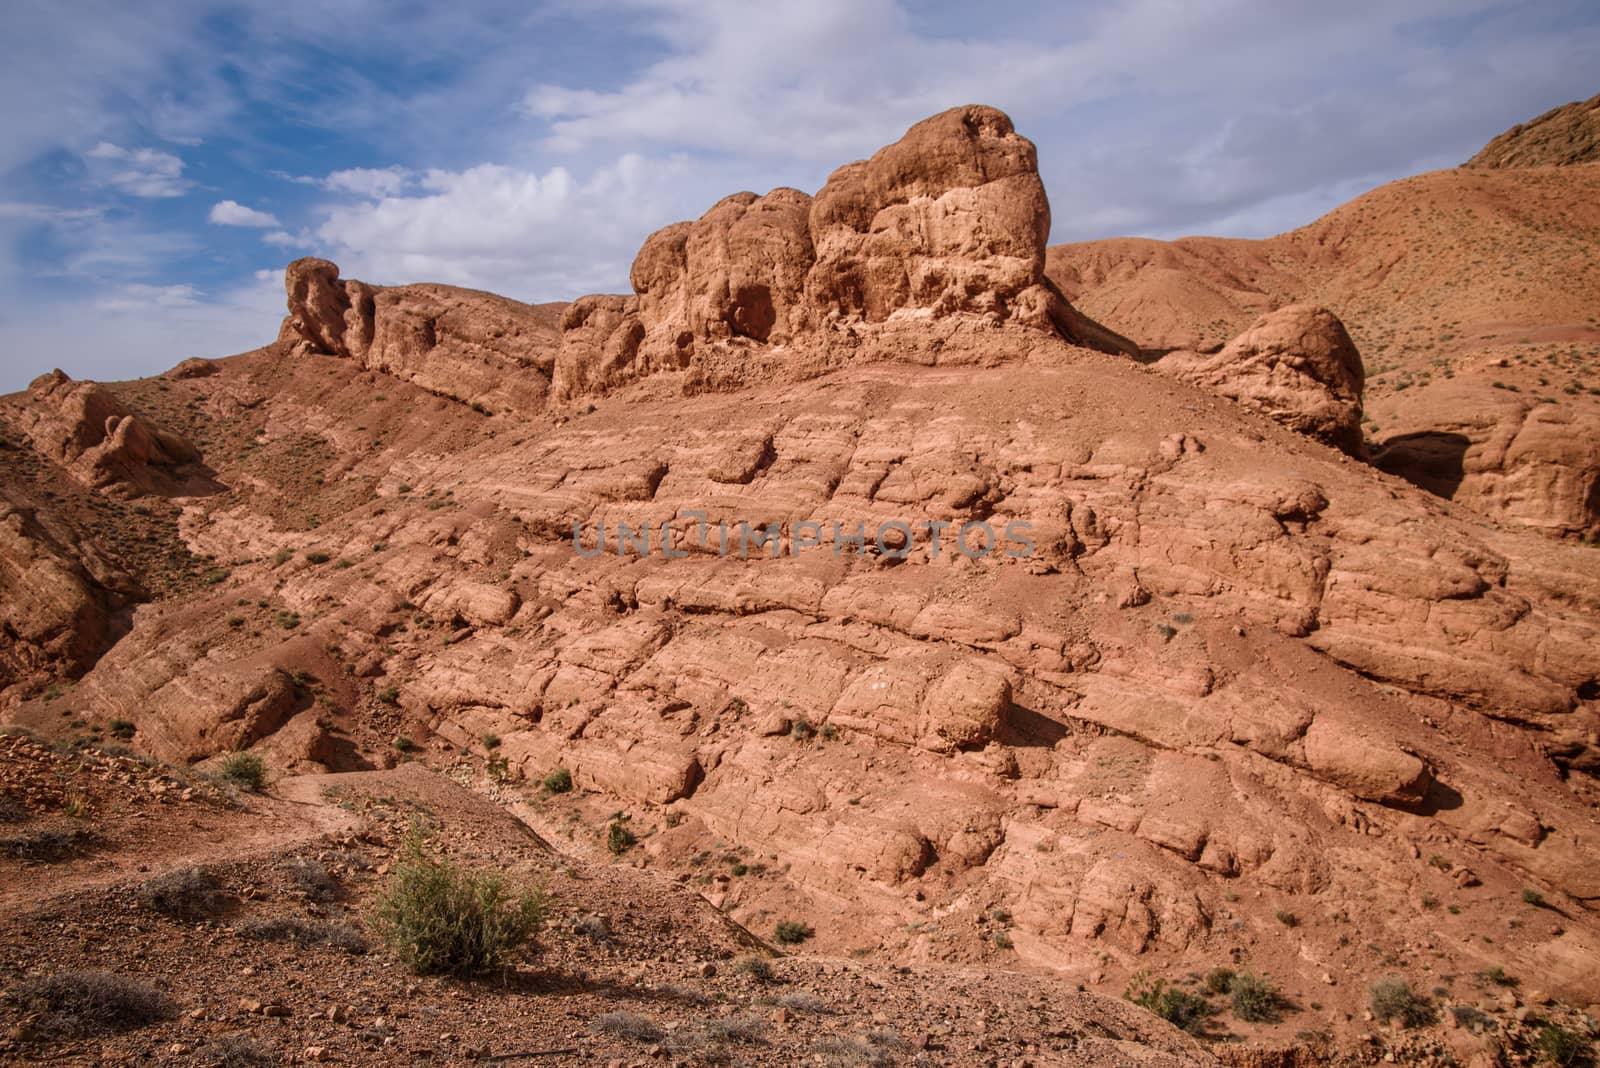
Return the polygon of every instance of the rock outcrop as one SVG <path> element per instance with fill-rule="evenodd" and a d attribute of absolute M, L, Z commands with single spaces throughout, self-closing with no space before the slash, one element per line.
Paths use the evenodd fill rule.
<path fill-rule="evenodd" d="M 1585 101 L 1579 101 L 1556 107 L 1528 122 L 1516 125 L 1495 138 L 1462 166 L 1472 168 L 1495 168 L 1574 165 L 1600 161 L 1600 94 Z"/>
<path fill-rule="evenodd" d="M 289 311 L 279 335 L 296 353 L 319 353 L 353 359 L 371 370 L 389 373 L 435 393 L 489 410 L 531 414 L 544 408 L 557 340 L 553 311 L 485 292 L 433 284 L 384 287 L 340 278 L 336 264 L 310 256 L 290 263 L 285 277 Z"/>
<path fill-rule="evenodd" d="M 1309 305 L 1291 305 L 1263 315 L 1215 354 L 1205 355 L 1187 351 L 1173 352 L 1156 363 L 1157 369 L 1227 396 L 1298 431 L 1356 456 L 1362 453 L 1362 394 L 1365 378 L 1361 357 L 1340 319 L 1325 309 Z"/>
<path fill-rule="evenodd" d="M 1015 132 L 1007 116 L 991 108 L 968 105 L 924 120 L 870 159 L 839 167 L 815 197 L 787 188 L 724 197 L 697 221 L 667 226 L 648 237 L 633 264 L 631 297 L 583 297 L 567 310 L 553 384 L 554 401 L 564 403 L 661 372 L 681 372 L 685 387 L 722 389 L 777 377 L 811 377 L 849 362 L 894 359 L 932 363 L 985 358 L 970 345 L 944 347 L 955 330 L 1013 325 L 1107 351 L 1133 353 L 1133 344 L 1077 313 L 1043 275 L 1050 214 L 1032 143 Z"/>
<path fill-rule="evenodd" d="M 41 454 L 58 463 L 92 488 L 116 487 L 129 493 L 175 493 L 186 472 L 181 469 L 200 460 L 199 451 L 183 437 L 159 427 L 131 410 L 108 389 L 97 382 L 76 381 L 57 369 L 34 380 L 29 386 L 26 403 L 17 412 L 18 423 Z"/>
<path fill-rule="evenodd" d="M 1600 404 L 1589 398 L 1571 400 L 1566 404 L 1550 404 L 1517 390 L 1496 387 L 1489 376 L 1504 373 L 1492 368 L 1476 374 L 1461 375 L 1409 391 L 1408 402 L 1385 421 L 1385 432 L 1371 458 L 1375 466 L 1499 521 L 1525 524 L 1555 535 L 1600 538 Z"/>
<path fill-rule="evenodd" d="M 111 614 L 123 601 L 102 582 L 125 585 L 91 546 L 72 546 L 72 535 L 10 499 L 0 485 L 0 692 L 23 680 L 75 675 L 90 665 L 103 648 L 111 632 Z"/>

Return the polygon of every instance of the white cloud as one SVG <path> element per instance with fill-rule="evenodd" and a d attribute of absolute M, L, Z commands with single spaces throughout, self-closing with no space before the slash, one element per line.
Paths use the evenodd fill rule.
<path fill-rule="evenodd" d="M 130 149 L 102 140 L 83 155 L 95 180 L 132 196 L 147 198 L 169 198 L 185 195 L 191 184 L 182 178 L 184 163 L 179 156 L 148 148 Z"/>
<path fill-rule="evenodd" d="M 355 168 L 332 172 L 320 181 L 323 187 L 331 191 L 349 193 L 369 197 L 397 196 L 412 178 L 412 172 L 400 167 L 384 168 Z"/>
<path fill-rule="evenodd" d="M 199 293 L 196 287 L 190 284 L 155 286 L 144 284 L 128 284 L 113 292 L 101 296 L 94 304 L 98 310 L 108 312 L 123 312 L 194 307 L 198 303 Z"/>
<path fill-rule="evenodd" d="M 540 174 L 498 164 L 485 164 L 459 171 L 430 170 L 420 178 L 420 193 L 326 206 L 327 217 L 314 233 L 323 253 L 338 262 L 345 274 L 376 282 L 438 281 L 488 289 L 531 300 L 569 298 L 599 289 L 615 289 L 625 284 L 628 268 L 642 238 L 652 229 L 705 207 L 690 186 L 691 167 L 682 159 L 648 159 L 630 153 L 582 178 L 560 166 Z"/>
<path fill-rule="evenodd" d="M 295 235 L 282 230 L 275 230 L 262 236 L 262 243 L 275 247 L 290 248 L 306 245 L 307 241 L 304 237 Z"/>
<path fill-rule="evenodd" d="M 228 198 L 215 204 L 210 211 L 208 218 L 211 223 L 221 225 L 262 228 L 275 228 L 280 225 L 276 217 L 269 213 L 250 208 Z"/>

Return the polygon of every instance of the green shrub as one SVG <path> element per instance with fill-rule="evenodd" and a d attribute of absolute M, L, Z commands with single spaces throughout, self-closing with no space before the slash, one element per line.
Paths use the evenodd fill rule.
<path fill-rule="evenodd" d="M 1555 1023 L 1547 1023 L 1539 1029 L 1534 1041 L 1534 1047 L 1543 1061 L 1562 1068 L 1585 1068 L 1594 1064 L 1594 1044 L 1584 1035 Z"/>
<path fill-rule="evenodd" d="M 1415 992 L 1404 978 L 1390 977 L 1369 985 L 1369 1005 L 1376 1019 L 1382 1022 L 1397 1020 L 1406 1028 L 1425 1026 L 1435 1022 L 1436 1012 L 1430 999 Z"/>
<path fill-rule="evenodd" d="M 1540 891 L 1531 887 L 1526 887 L 1522 889 L 1520 896 L 1523 902 L 1534 907 L 1542 907 L 1545 903 L 1545 899 Z"/>
<path fill-rule="evenodd" d="M 307 562 L 316 565 L 325 564 L 331 559 L 330 554 L 322 551 L 314 551 L 305 553 L 305 558 Z"/>
<path fill-rule="evenodd" d="M 1222 995 L 1228 992 L 1229 986 L 1236 974 L 1233 969 L 1219 966 L 1207 973 L 1204 982 L 1206 992 L 1213 995 Z"/>
<path fill-rule="evenodd" d="M 814 929 L 801 921 L 789 920 L 784 920 L 777 923 L 775 929 L 775 938 L 781 944 L 798 944 L 814 936 Z"/>
<path fill-rule="evenodd" d="M 110 721 L 109 731 L 113 737 L 124 741 L 131 740 L 137 731 L 136 723 L 126 719 L 118 718 Z"/>
<path fill-rule="evenodd" d="M 1228 983 L 1227 990 L 1234 1015 L 1239 1019 L 1250 1022 L 1275 1022 L 1281 1018 L 1282 1000 L 1276 985 L 1268 978 L 1247 970 L 1235 974 Z"/>
<path fill-rule="evenodd" d="M 216 776 L 221 781 L 251 792 L 258 792 L 265 783 L 266 768 L 262 759 L 255 754 L 248 752 L 236 752 L 228 755 L 222 760 Z"/>
<path fill-rule="evenodd" d="M 770 964 L 766 958 L 755 956 L 748 956 L 737 961 L 734 966 L 735 972 L 748 975 L 760 982 L 771 982 L 774 977 Z"/>
<path fill-rule="evenodd" d="M 1299 920 L 1296 914 L 1287 910 L 1279 910 L 1275 914 L 1278 921 L 1287 927 L 1293 928 L 1299 926 Z"/>
<path fill-rule="evenodd" d="M 424 850 L 420 833 L 411 832 L 375 908 L 374 926 L 382 939 L 416 975 L 480 976 L 501 966 L 512 951 L 530 942 L 542 924 L 548 901 L 542 889 L 514 888 L 497 872 L 467 870 L 448 860 L 430 858 Z"/>
<path fill-rule="evenodd" d="M 491 732 L 483 735 L 481 741 L 485 748 L 492 751 L 498 748 L 501 744 L 501 739 L 498 735 Z"/>
<path fill-rule="evenodd" d="M 1498 986 L 1509 987 L 1518 985 L 1519 980 L 1508 974 L 1502 966 L 1497 965 L 1485 970 L 1482 974 L 1485 979 Z"/>
<path fill-rule="evenodd" d="M 637 842 L 636 836 L 625 825 L 621 820 L 615 820 L 608 826 L 606 842 L 608 850 L 615 855 L 621 855 L 634 846 Z"/>
<path fill-rule="evenodd" d="M 1195 1034 L 1204 1033 L 1208 1018 L 1216 1011 L 1204 997 L 1169 984 L 1163 979 L 1150 977 L 1147 972 L 1141 971 L 1131 977 L 1123 998 L 1157 1015 L 1183 1030 Z"/>
<path fill-rule="evenodd" d="M 550 793 L 557 794 L 569 792 L 573 787 L 573 782 L 570 772 L 563 767 L 558 767 L 547 774 L 542 781 L 543 788 Z"/>
<path fill-rule="evenodd" d="M 418 748 L 417 744 L 407 736 L 403 735 L 397 735 L 393 741 L 394 748 L 403 753 L 408 753 L 414 751 Z"/>

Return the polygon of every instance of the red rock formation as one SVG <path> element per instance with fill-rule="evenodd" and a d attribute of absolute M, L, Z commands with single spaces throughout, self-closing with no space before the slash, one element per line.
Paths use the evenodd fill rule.
<path fill-rule="evenodd" d="M 652 868 L 699 878 L 706 850 L 749 849 L 768 868 L 706 889 L 739 922 L 778 913 L 819 917 L 817 940 L 831 954 L 866 944 L 897 960 L 992 959 L 978 917 L 1008 914 L 1008 954 L 1118 989 L 1137 970 L 1172 975 L 1246 958 L 1342 1019 L 1365 1008 L 1363 984 L 1317 978 L 1366 974 L 1373 944 L 1399 955 L 1428 939 L 1431 965 L 1457 975 L 1480 969 L 1488 924 L 1509 967 L 1572 999 L 1600 997 L 1594 778 L 1600 762 L 1600 590 L 1591 549 L 1490 520 L 1305 438 L 1308 432 L 1351 448 L 1362 366 L 1337 320 L 1316 308 L 1283 308 L 1213 356 L 1173 355 L 1153 366 L 1067 344 L 1035 254 L 1042 239 L 1028 146 L 987 109 L 963 109 L 915 127 L 905 142 L 840 172 L 811 204 L 793 191 L 735 198 L 650 238 L 635 265 L 635 295 L 586 297 L 567 307 L 551 393 L 559 404 L 636 383 L 580 418 L 488 420 L 419 390 L 425 365 L 377 356 L 383 302 L 314 263 L 291 271 L 306 345 L 347 360 L 285 359 L 279 347 L 220 362 L 214 375 L 164 380 L 154 399 L 244 432 L 252 447 L 212 459 L 229 491 L 185 508 L 184 544 L 234 564 L 223 583 L 147 607 L 73 690 L 74 709 L 90 723 L 148 715 L 135 744 L 171 758 L 252 743 L 278 761 L 333 760 L 394 761 L 398 736 L 458 775 L 479 759 L 485 789 L 511 799 L 559 767 L 577 784 L 571 809 L 525 805 L 541 830 L 586 849 L 582 806 L 633 817 Z M 975 523 L 1030 530 L 1033 554 L 954 552 L 956 531 Z M 719 527 L 738 545 L 740 522 L 822 542 L 797 551 L 718 552 Z M 1561 921 L 1504 923 L 1525 885 L 1560 903 Z M 37 725 L 61 720 L 47 700 L 13 700 L 6 714 Z M 651 532 L 649 552 L 618 551 L 620 525 Z M 894 519 L 918 528 L 877 545 L 872 531 Z M 1447 892 L 1457 912 L 1422 904 Z"/>
<path fill-rule="evenodd" d="M 289 311 L 279 335 L 296 351 L 348 357 L 371 369 L 390 373 L 433 392 L 493 411 L 537 412 L 545 403 L 556 340 L 551 311 L 479 291 L 430 284 L 384 287 L 339 278 L 339 267 L 325 260 L 305 257 L 290 264 L 285 277 Z"/>
<path fill-rule="evenodd" d="M 804 378 L 850 362 L 879 359 L 945 362 L 959 352 L 978 359 L 967 344 L 943 351 L 944 342 L 965 324 L 981 330 L 1009 324 L 1112 352 L 1133 353 L 1132 344 L 1077 313 L 1043 275 L 1050 216 L 1032 143 L 1016 134 L 1008 117 L 991 108 L 968 106 L 926 119 L 870 159 L 841 166 L 813 198 L 793 189 L 726 197 L 695 222 L 667 226 L 648 237 L 632 266 L 633 298 L 584 297 L 569 310 L 552 387 L 557 404 L 608 391 L 636 378 L 676 370 L 690 388 L 729 388 L 770 377 Z M 1027 341 L 1006 342 L 1014 352 Z"/>
<path fill-rule="evenodd" d="M 1262 316 L 1213 356 L 1179 350 L 1158 361 L 1157 369 L 1227 396 L 1268 415 L 1287 426 L 1354 455 L 1362 455 L 1361 400 L 1365 376 L 1361 358 L 1342 323 L 1328 310 L 1308 305 L 1291 305 Z"/>
<path fill-rule="evenodd" d="M 120 486 L 134 492 L 174 492 L 176 469 L 199 460 L 199 452 L 184 438 L 162 429 L 130 411 L 114 394 L 96 382 L 77 382 L 58 370 L 34 380 L 28 388 L 27 403 L 18 414 L 21 427 L 42 454 L 60 463 L 92 487 Z"/>

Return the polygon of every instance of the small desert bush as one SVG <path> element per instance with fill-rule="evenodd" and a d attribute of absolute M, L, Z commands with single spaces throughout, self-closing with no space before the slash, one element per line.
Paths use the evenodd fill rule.
<path fill-rule="evenodd" d="M 766 1021 L 760 1017 L 752 1015 L 738 1015 L 709 1020 L 704 1025 L 705 1036 L 711 1041 L 720 1043 L 757 1044 L 762 1042 L 767 1029 Z"/>
<path fill-rule="evenodd" d="M 734 968 L 736 973 L 748 975 L 760 982 L 773 982 L 774 974 L 770 964 L 766 958 L 755 956 L 743 957 L 735 963 Z"/>
<path fill-rule="evenodd" d="M 1275 1022 L 1281 1018 L 1282 999 L 1277 987 L 1270 979 L 1247 970 L 1233 975 L 1226 986 L 1234 1015 L 1239 1019 L 1250 1022 Z"/>
<path fill-rule="evenodd" d="M 312 902 L 327 902 L 339 897 L 343 889 L 338 879 L 319 861 L 309 858 L 294 858 L 285 863 L 284 871 L 291 885 Z"/>
<path fill-rule="evenodd" d="M 1521 900 L 1528 905 L 1535 907 L 1541 907 L 1546 903 L 1543 894 L 1537 889 L 1530 887 L 1524 887 L 1521 891 Z"/>
<path fill-rule="evenodd" d="M 642 1043 L 657 1043 L 665 1036 L 662 1030 L 651 1018 L 635 1013 L 617 1011 L 602 1014 L 591 1020 L 591 1027 L 600 1033 L 625 1038 Z"/>
<path fill-rule="evenodd" d="M 1169 984 L 1163 979 L 1150 977 L 1148 973 L 1140 971 L 1131 978 L 1124 993 L 1125 999 L 1157 1015 L 1183 1030 L 1195 1034 L 1203 1033 L 1207 1021 L 1215 1010 L 1204 997 Z"/>
<path fill-rule="evenodd" d="M 637 844 L 637 837 L 619 820 L 615 820 L 608 827 L 606 841 L 608 850 L 615 855 L 620 855 Z"/>
<path fill-rule="evenodd" d="M 1497 1025 L 1493 1017 L 1471 1005 L 1458 1003 L 1451 1006 L 1451 1014 L 1457 1026 L 1461 1028 L 1470 1029 L 1476 1026 L 1480 1026 L 1487 1031 L 1493 1031 Z"/>
<path fill-rule="evenodd" d="M 248 752 L 238 752 L 230 754 L 223 759 L 218 768 L 217 777 L 220 781 L 250 792 L 258 792 L 265 783 L 266 769 L 264 762 L 258 755 Z"/>
<path fill-rule="evenodd" d="M 367 941 L 359 931 L 347 923 L 290 916 L 255 917 L 244 921 L 234 929 L 243 936 L 257 941 L 288 942 L 302 948 L 325 946 L 340 949 L 353 955 L 365 954 L 368 949 Z"/>
<path fill-rule="evenodd" d="M 22 980 L 11 989 L 11 995 L 30 1012 L 39 1013 L 39 1028 L 47 1034 L 66 1036 L 81 1036 L 130 1030 L 171 1017 L 174 1010 L 172 1002 L 156 988 L 136 979 L 98 970 L 82 970 Z"/>
<path fill-rule="evenodd" d="M 1375 1018 L 1382 1022 L 1397 1020 L 1406 1028 L 1427 1026 L 1436 1020 L 1436 1012 L 1430 999 L 1424 995 L 1416 993 L 1405 979 L 1398 977 L 1389 977 L 1373 983 L 1369 986 L 1369 1006 Z"/>
<path fill-rule="evenodd" d="M 611 941 L 612 931 L 608 920 L 603 916 L 591 913 L 578 917 L 573 923 L 573 932 L 592 941 L 601 942 Z"/>
<path fill-rule="evenodd" d="M 814 929 L 802 921 L 790 920 L 784 920 L 777 923 L 775 929 L 775 938 L 781 944 L 794 945 L 805 941 L 814 935 Z"/>
<path fill-rule="evenodd" d="M 223 1036 L 206 1047 L 206 1058 L 202 1063 L 217 1068 L 269 1068 L 281 1062 L 272 1049 L 257 1042 L 243 1031 Z"/>
<path fill-rule="evenodd" d="M 310 564 L 319 565 L 327 563 L 331 558 L 327 552 L 319 551 L 314 551 L 305 553 L 305 558 Z"/>
<path fill-rule="evenodd" d="M 512 887 L 498 872 L 468 870 L 448 860 L 430 858 L 424 850 L 420 833 L 414 831 L 406 840 L 402 856 L 390 874 L 388 887 L 378 899 L 374 919 L 379 935 L 416 975 L 444 974 L 462 977 L 482 975 L 502 965 L 512 952 L 532 940 L 542 924 L 548 900 L 542 889 Z"/>
<path fill-rule="evenodd" d="M 835 1035 L 819 1038 L 813 1050 L 821 1059 L 822 1063 L 839 1068 L 884 1068 L 895 1063 L 894 1051 L 874 1045 L 870 1039 L 858 1039 Z"/>
<path fill-rule="evenodd" d="M 220 911 L 223 899 L 217 879 L 203 868 L 190 867 L 175 870 L 148 880 L 141 885 L 138 892 L 141 902 L 152 910 L 177 919 L 190 920 L 205 918 Z"/>
<path fill-rule="evenodd" d="M 95 833 L 88 828 L 72 826 L 52 826 L 30 830 L 0 838 L 0 857 L 39 863 L 54 863 L 68 859 L 89 849 L 97 840 Z"/>
<path fill-rule="evenodd" d="M 574 786 L 570 772 L 565 767 L 559 767 L 547 773 L 542 782 L 543 788 L 550 793 L 557 794 L 569 792 Z"/>
<path fill-rule="evenodd" d="M 1595 1044 L 1578 1032 L 1555 1023 L 1547 1023 L 1539 1029 L 1533 1044 L 1543 1062 L 1563 1068 L 1588 1068 L 1595 1063 Z"/>
<path fill-rule="evenodd" d="M 1227 993 L 1230 985 L 1236 974 L 1234 970 L 1230 968 L 1219 966 L 1208 972 L 1204 980 L 1204 986 L 1207 994 L 1220 995 Z"/>
<path fill-rule="evenodd" d="M 798 990 L 781 994 L 772 1001 L 776 1006 L 794 1011 L 815 1015 L 827 1015 L 832 1011 L 827 1002 L 817 995 L 808 991 Z"/>
<path fill-rule="evenodd" d="M 1509 987 L 1518 985 L 1519 980 L 1506 972 L 1503 966 L 1496 965 L 1485 970 L 1482 974 L 1483 978 L 1498 986 Z"/>

